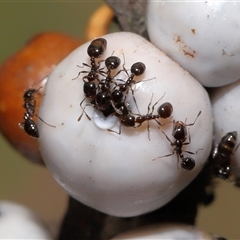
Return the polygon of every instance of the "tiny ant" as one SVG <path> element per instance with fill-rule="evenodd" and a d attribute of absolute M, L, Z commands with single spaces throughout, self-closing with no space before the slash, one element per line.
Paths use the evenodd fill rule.
<path fill-rule="evenodd" d="M 131 86 L 137 83 L 134 81 L 134 77 L 142 75 L 145 71 L 146 67 L 144 63 L 140 62 L 136 62 L 131 66 L 130 73 L 131 71 L 130 77 L 127 71 L 124 66 L 125 62 L 123 65 L 123 69 L 118 72 L 117 75 L 122 71 L 125 71 L 128 76 L 128 78 L 126 82 L 122 83 L 118 83 L 113 89 L 113 91 L 118 91 L 118 94 L 122 93 L 122 101 L 123 99 L 123 93 L 128 94 L 129 89 L 131 89 L 132 94 L 133 98 L 134 101 L 138 111 L 139 112 L 138 106 L 137 105 L 136 100 L 134 96 L 134 92 Z M 117 101 L 120 102 L 120 96 Z"/>
<path fill-rule="evenodd" d="M 34 115 L 35 115 L 43 122 L 52 127 L 56 127 L 47 123 L 35 113 L 36 105 L 36 101 L 35 94 L 38 93 L 38 92 L 41 87 L 37 89 L 31 88 L 26 91 L 25 92 L 23 96 L 24 103 L 23 107 L 26 109 L 26 113 L 24 115 L 24 122 L 19 123 L 19 126 L 23 129 L 24 129 L 27 134 L 35 138 L 39 138 L 39 134 L 38 129 L 36 124 L 33 120 Z"/>
<path fill-rule="evenodd" d="M 225 179 L 229 179 L 232 173 L 231 172 L 231 155 L 233 155 L 238 148 L 240 144 L 240 142 L 235 148 L 237 137 L 237 133 L 238 132 L 234 131 L 228 133 L 222 137 L 219 143 L 215 149 L 213 153 L 213 154 L 214 174 L 218 177 L 225 180 Z"/>
<path fill-rule="evenodd" d="M 195 166 L 195 160 L 189 157 L 184 157 L 183 153 L 181 152 L 186 152 L 190 154 L 197 154 L 199 150 L 203 150 L 202 149 L 198 149 L 195 153 L 190 151 L 182 150 L 183 145 L 187 145 L 191 143 L 191 137 L 189 132 L 188 132 L 186 127 L 194 125 L 201 113 L 201 111 L 199 111 L 199 112 L 193 123 L 188 124 L 184 123 L 181 121 L 173 121 L 173 127 L 172 136 L 176 139 L 173 143 L 170 139 L 166 134 L 166 133 L 161 130 L 164 135 L 165 135 L 166 139 L 170 142 L 171 146 L 175 147 L 172 152 L 172 153 L 167 155 L 155 158 L 154 160 L 164 157 L 172 156 L 175 152 L 176 153 L 179 162 L 179 158 L 182 160 L 181 165 L 182 169 L 188 171 L 192 170 Z M 187 139 L 188 136 L 189 141 L 185 142 Z"/>
<path fill-rule="evenodd" d="M 98 74 L 100 66 L 100 64 L 95 62 L 96 58 L 100 58 L 104 53 L 106 49 L 107 43 L 106 39 L 102 38 L 97 38 L 91 42 L 87 49 L 87 52 L 90 58 L 90 65 L 83 63 L 83 66 L 86 66 L 91 68 L 91 70 L 89 71 L 80 71 L 77 76 L 77 77 L 73 79 L 73 80 L 77 79 L 80 75 L 82 73 L 88 73 L 88 75 L 83 77 L 83 79 L 87 79 L 89 82 L 98 79 Z"/>
<path fill-rule="evenodd" d="M 116 84 L 118 85 L 114 88 L 118 88 L 121 92 L 128 92 L 128 91 L 131 87 L 132 84 L 137 83 L 134 81 L 134 77 L 142 75 L 145 71 L 146 67 L 144 63 L 140 62 L 135 62 L 131 67 L 130 71 L 131 73 L 126 82 L 124 83 Z M 127 71 L 123 65 L 123 67 L 125 72 L 127 73 Z"/>
<path fill-rule="evenodd" d="M 139 127 L 146 121 L 148 121 L 148 127 L 147 125 L 148 133 L 148 137 L 150 141 L 150 135 L 149 122 L 150 120 L 154 120 L 160 125 L 162 124 L 156 119 L 160 118 L 164 118 L 165 119 L 170 117 L 172 113 L 173 109 L 172 104 L 168 102 L 166 102 L 159 106 L 157 110 L 157 114 L 153 114 L 155 106 L 159 103 L 158 102 L 165 96 L 165 92 L 162 97 L 154 104 L 152 106 L 152 110 L 150 113 L 150 107 L 152 102 L 153 94 L 152 95 L 150 102 L 148 105 L 148 110 L 147 114 L 143 115 L 139 115 L 137 118 L 136 116 L 135 123 L 139 124 L 135 127 Z"/>
<path fill-rule="evenodd" d="M 110 83 L 112 79 L 113 78 L 109 75 L 111 74 L 111 70 L 116 69 L 120 64 L 120 60 L 118 57 L 114 56 L 110 56 L 105 60 L 105 64 L 108 70 L 106 73 L 107 75 L 105 80 L 104 81 L 100 81 L 98 85 L 93 81 L 89 82 L 84 81 L 83 90 L 86 98 L 88 98 L 93 104 L 96 108 L 102 111 L 104 110 L 111 104 L 110 101 L 111 96 L 110 95 Z M 81 106 L 85 99 L 80 103 L 80 107 Z M 103 74 L 103 71 L 100 72 Z"/>

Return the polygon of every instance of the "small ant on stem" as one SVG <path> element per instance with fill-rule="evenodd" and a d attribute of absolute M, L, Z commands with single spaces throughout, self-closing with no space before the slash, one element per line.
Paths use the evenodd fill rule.
<path fill-rule="evenodd" d="M 176 153 L 178 160 L 178 164 L 179 162 L 179 157 L 181 160 L 181 168 L 184 170 L 188 171 L 192 170 L 195 166 L 195 160 L 189 157 L 184 157 L 183 152 L 187 152 L 187 153 L 196 155 L 200 149 L 199 149 L 195 152 L 188 151 L 186 150 L 182 150 L 182 147 L 191 143 L 191 139 L 190 132 L 186 130 L 188 129 L 185 127 L 194 125 L 201 113 L 201 111 L 199 111 L 199 112 L 193 123 L 186 124 L 181 121 L 173 121 L 173 127 L 172 136 L 176 139 L 173 143 L 170 139 L 165 132 L 161 130 L 163 134 L 164 134 L 166 138 L 174 148 L 171 154 L 169 154 L 155 158 L 153 161 L 158 159 L 160 158 L 167 157 L 171 156 Z M 186 143 L 187 138 L 190 139 Z"/>

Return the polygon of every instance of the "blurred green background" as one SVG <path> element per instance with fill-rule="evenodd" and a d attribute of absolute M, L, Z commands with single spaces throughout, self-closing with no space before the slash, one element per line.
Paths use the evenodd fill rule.
<path fill-rule="evenodd" d="M 0 55 L 0 63 L 20 49 L 31 37 L 40 32 L 49 31 L 57 31 L 81 38 L 84 36 L 85 28 L 91 13 L 99 7 L 103 1 L 85 1 L 67 2 L 53 1 L 49 2 L 43 1 L 20 1 L 4 2 L 0 1 L 0 44 L 1 48 Z M 45 222 L 54 227 L 61 219 L 66 209 L 67 197 L 64 191 L 57 184 L 45 168 L 39 166 L 31 163 L 26 159 L 20 155 L 6 142 L 0 134 L 0 199 L 9 200 L 23 204 L 34 210 Z M 240 230 L 237 225 L 240 221 L 239 201 L 240 203 L 240 189 L 235 188 L 232 184 L 223 181 L 219 181 L 216 193 L 216 199 L 214 203 L 208 207 L 200 207 L 197 221 L 198 227 L 210 233 L 215 233 L 230 239 L 240 239 Z"/>

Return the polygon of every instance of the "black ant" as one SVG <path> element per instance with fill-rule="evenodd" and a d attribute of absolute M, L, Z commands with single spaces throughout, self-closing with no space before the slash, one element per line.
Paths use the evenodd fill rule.
<path fill-rule="evenodd" d="M 23 107 L 26 109 L 26 113 L 25 113 L 23 118 L 24 120 L 24 122 L 19 123 L 19 126 L 24 129 L 27 134 L 35 138 L 39 138 L 39 132 L 36 124 L 33 120 L 34 115 L 38 117 L 41 121 L 52 127 L 56 127 L 47 123 L 35 113 L 36 105 L 36 101 L 35 94 L 38 93 L 38 92 L 41 87 L 37 89 L 31 88 L 26 91 L 25 92 L 23 96 L 24 103 Z"/>
<path fill-rule="evenodd" d="M 98 84 L 99 90 L 97 94 L 96 94 L 94 106 L 98 109 L 102 111 L 106 110 L 106 109 L 113 103 L 111 102 L 116 100 L 116 96 L 115 92 L 112 92 L 111 85 L 112 81 L 118 73 L 114 76 L 111 76 L 111 71 L 117 69 L 119 66 L 121 62 L 119 58 L 116 56 L 109 56 L 105 61 L 105 65 L 107 69 L 106 76 L 106 78 L 100 81 L 99 86 Z"/>
<path fill-rule="evenodd" d="M 130 70 L 131 74 L 130 75 L 125 83 L 120 83 L 116 84 L 115 88 L 112 90 L 117 90 L 123 93 L 125 93 L 127 94 L 129 90 L 130 89 L 132 93 L 134 101 L 137 107 L 136 101 L 134 97 L 134 92 L 131 85 L 136 84 L 136 83 L 134 79 L 135 76 L 139 76 L 143 74 L 145 71 L 146 67 L 144 63 L 140 62 L 137 62 L 132 65 Z M 123 64 L 123 70 L 120 71 L 125 71 L 127 74 L 128 75 L 127 71 Z M 138 106 L 137 108 L 138 112 L 139 112 Z"/>
<path fill-rule="evenodd" d="M 146 67 L 144 63 L 140 62 L 135 62 L 131 67 L 130 71 L 131 73 L 126 82 L 121 84 L 117 84 L 118 89 L 122 92 L 124 92 L 128 91 L 132 84 L 137 83 L 134 81 L 134 77 L 142 75 L 145 71 Z M 123 65 L 123 67 L 125 72 L 127 73 L 127 71 Z"/>
<path fill-rule="evenodd" d="M 104 92 L 109 91 L 110 87 L 109 83 L 111 82 L 112 77 L 110 76 L 111 72 L 111 70 L 116 69 L 120 64 L 120 60 L 119 58 L 115 56 L 110 56 L 112 57 L 108 57 L 105 61 L 105 64 L 108 70 L 106 73 L 107 75 L 105 81 L 103 81 L 99 82 L 98 87 L 94 81 L 92 81 L 88 82 L 84 81 L 83 90 L 86 98 L 87 98 L 91 101 L 95 99 L 97 95 L 97 90 L 98 88 L 102 91 Z"/>
<path fill-rule="evenodd" d="M 81 107 L 83 111 L 78 120 L 79 122 L 85 110 L 85 106 L 84 108 L 82 108 L 82 105 L 86 98 L 90 100 L 90 104 L 86 105 L 86 106 L 91 105 L 93 106 L 104 113 L 107 108 L 111 105 L 111 101 L 112 97 L 111 88 L 110 84 L 113 78 L 111 75 L 111 71 L 117 69 L 120 64 L 120 59 L 116 56 L 109 56 L 105 61 L 105 65 L 107 69 L 105 79 L 101 80 L 100 79 L 98 84 L 97 85 L 94 81 L 88 82 L 84 82 L 83 89 L 85 96 L 85 97 L 81 103 L 80 102 L 80 107 Z M 113 99 L 114 98 L 115 94 L 113 94 Z M 88 119 L 90 119 L 89 115 L 88 117 L 87 115 Z M 103 71 L 100 72 L 103 73 Z"/>
<path fill-rule="evenodd" d="M 150 113 L 150 107 L 152 102 L 153 94 L 152 95 L 150 102 L 148 105 L 148 110 L 147 114 L 143 115 L 139 115 L 137 118 L 136 116 L 135 123 L 139 124 L 135 127 L 139 127 L 146 121 L 148 121 L 148 127 L 147 125 L 148 133 L 148 137 L 150 141 L 150 135 L 149 122 L 150 120 L 154 120 L 160 125 L 162 124 L 156 119 L 161 118 L 166 119 L 170 117 L 172 113 L 173 109 L 172 103 L 166 102 L 160 105 L 157 109 L 157 114 L 153 114 L 155 106 L 157 105 L 160 100 L 164 97 L 165 93 L 164 93 L 162 97 L 154 104 L 152 105 L 152 109 Z"/>
<path fill-rule="evenodd" d="M 213 157 L 212 159 L 214 167 L 214 174 L 218 177 L 225 180 L 230 178 L 232 174 L 231 169 L 231 157 L 239 147 L 240 143 L 236 146 L 237 134 L 236 130 L 228 133 L 222 137 L 219 143 L 215 149 L 213 153 Z M 238 182 L 237 180 L 236 183 Z"/>
<path fill-rule="evenodd" d="M 174 146 L 173 152 L 170 154 L 152 159 L 155 160 L 163 157 L 167 157 L 172 155 L 176 153 L 179 162 L 179 157 L 182 161 L 181 164 L 181 168 L 184 170 L 188 171 L 192 170 L 195 166 L 195 160 L 189 157 L 184 157 L 183 153 L 181 152 L 186 152 L 190 154 L 197 154 L 199 150 L 203 150 L 202 149 L 198 149 L 195 153 L 190 151 L 182 150 L 183 145 L 187 145 L 191 143 L 191 137 L 189 132 L 188 132 L 186 127 L 194 125 L 201 113 L 201 111 L 200 110 L 196 118 L 193 123 L 188 124 L 184 123 L 181 121 L 173 121 L 173 127 L 172 136 L 176 139 L 173 143 L 170 139 L 166 134 L 166 133 L 161 130 L 163 134 L 164 134 L 166 138 L 171 144 L 171 146 Z M 189 141 L 185 142 L 187 139 L 188 136 Z"/>
<path fill-rule="evenodd" d="M 90 65 L 83 63 L 83 66 L 86 66 L 91 68 L 91 70 L 89 71 L 80 71 L 77 76 L 77 77 L 72 80 L 74 80 L 78 78 L 81 73 L 88 73 L 88 75 L 83 77 L 83 79 L 87 79 L 90 82 L 95 80 L 98 79 L 98 75 L 100 66 L 100 64 L 96 62 L 96 58 L 100 58 L 104 53 L 106 49 L 107 43 L 106 39 L 102 38 L 97 38 L 91 42 L 87 49 L 87 54 L 89 55 L 90 59 Z M 80 66 L 78 65 L 78 67 L 82 67 Z"/>

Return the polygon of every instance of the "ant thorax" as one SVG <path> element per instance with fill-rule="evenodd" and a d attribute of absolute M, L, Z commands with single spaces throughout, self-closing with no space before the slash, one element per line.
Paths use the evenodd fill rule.
<path fill-rule="evenodd" d="M 187 129 L 185 125 L 182 121 L 173 121 L 173 125 L 172 136 L 176 139 L 181 140 L 183 142 L 186 140 L 187 136 Z"/>

